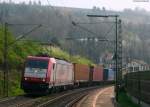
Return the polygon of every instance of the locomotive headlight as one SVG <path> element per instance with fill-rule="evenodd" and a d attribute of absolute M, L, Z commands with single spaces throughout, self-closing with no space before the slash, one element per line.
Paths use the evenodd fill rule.
<path fill-rule="evenodd" d="M 27 80 L 26 76 L 24 79 Z"/>
<path fill-rule="evenodd" d="M 43 77 L 42 81 L 45 82 L 45 79 Z"/>

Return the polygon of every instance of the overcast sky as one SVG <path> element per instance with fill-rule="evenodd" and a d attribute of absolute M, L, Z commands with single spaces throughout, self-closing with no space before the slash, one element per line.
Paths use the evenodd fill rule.
<path fill-rule="evenodd" d="M 104 8 L 111 10 L 109 9 L 116 10 L 123 10 L 125 8 L 129 8 L 134 9 L 136 7 L 143 8 L 150 11 L 150 1 L 146 0 L 147 1 L 149 2 L 134 2 L 134 0 L 48 0 L 51 4 L 51 5 L 58 6 L 72 7 L 85 8 L 92 8 L 94 6 L 101 7 L 99 8 L 106 7 Z M 28 2 L 30 1 L 28 0 L 11 0 L 16 2 L 18 3 L 23 1 Z M 40 0 L 43 3 L 41 4 L 47 4 L 47 0 Z M 8 0 L 0 0 L 1 1 L 10 1 Z M 38 2 L 39 0 L 33 0 Z"/>

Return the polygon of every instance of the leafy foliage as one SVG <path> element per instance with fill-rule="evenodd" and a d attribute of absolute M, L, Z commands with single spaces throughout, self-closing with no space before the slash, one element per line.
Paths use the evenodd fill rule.
<path fill-rule="evenodd" d="M 87 64 L 90 65 L 88 64 L 92 64 L 94 63 L 90 60 L 84 57 L 78 55 L 72 56 L 70 55 L 66 52 L 57 47 L 43 47 L 43 53 L 45 53 L 49 55 L 50 56 L 57 58 L 63 59 L 69 61 L 73 63 Z"/>
<path fill-rule="evenodd" d="M 8 40 L 7 38 L 8 43 L 7 41 L 8 47 L 7 46 L 8 54 L 7 52 L 8 57 L 7 60 L 9 67 L 14 68 L 22 66 L 20 65 L 23 64 L 25 58 L 29 55 L 33 55 L 37 54 L 40 50 L 40 46 L 37 44 L 27 41 L 22 42 L 18 41 L 14 43 L 13 43 L 15 40 L 14 36 L 12 36 L 12 35 L 8 30 L 6 37 L 7 35 Z M 0 27 L 0 64 L 1 66 L 3 62 L 4 42 L 4 31 L 3 27 Z"/>
<path fill-rule="evenodd" d="M 119 99 L 118 97 L 119 101 L 118 102 L 121 107 L 139 107 L 139 105 L 132 102 L 132 100 L 129 96 L 128 97 L 126 92 L 119 92 Z"/>

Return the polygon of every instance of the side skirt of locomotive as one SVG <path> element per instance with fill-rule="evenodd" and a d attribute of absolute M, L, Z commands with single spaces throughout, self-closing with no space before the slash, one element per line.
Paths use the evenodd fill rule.
<path fill-rule="evenodd" d="M 79 81 L 81 82 L 74 82 L 74 84 L 65 85 L 53 86 L 55 85 L 50 85 L 47 83 L 39 83 L 41 84 L 37 83 L 36 84 L 34 83 L 22 82 L 21 87 L 24 91 L 25 93 L 30 94 L 37 94 L 35 95 L 40 94 L 42 94 L 55 93 L 67 90 L 72 90 L 72 89 L 85 87 L 96 86 L 113 84 L 115 82 L 113 81 L 91 81 L 93 82 L 89 81 L 83 82 Z"/>

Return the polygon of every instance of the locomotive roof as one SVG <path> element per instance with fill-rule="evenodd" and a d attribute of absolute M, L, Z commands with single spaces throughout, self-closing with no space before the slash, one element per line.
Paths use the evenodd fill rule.
<path fill-rule="evenodd" d="M 71 64 L 71 63 L 64 60 L 59 59 L 55 59 L 56 61 L 56 63 L 65 64 Z"/>
<path fill-rule="evenodd" d="M 35 56 L 28 56 L 28 58 L 35 59 L 49 59 L 49 57 L 45 57 Z"/>
<path fill-rule="evenodd" d="M 38 56 L 28 56 L 28 58 L 35 59 L 45 59 L 43 60 L 49 59 L 53 62 L 55 63 L 66 64 L 71 64 L 71 63 L 65 60 L 52 57 L 48 57 Z"/>

